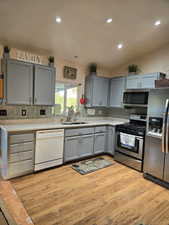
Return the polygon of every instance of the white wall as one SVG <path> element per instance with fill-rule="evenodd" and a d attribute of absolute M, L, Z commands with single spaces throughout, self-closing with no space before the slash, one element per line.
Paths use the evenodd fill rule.
<path fill-rule="evenodd" d="M 141 70 L 140 74 L 141 73 L 146 74 L 146 73 L 159 72 L 163 72 L 168 74 L 169 76 L 169 44 L 167 45 L 162 47 L 146 55 L 129 62 L 128 63 L 117 68 L 112 71 L 112 76 L 128 75 L 127 74 L 127 68 L 129 64 L 137 64 Z M 125 49 L 124 50 L 125 52 Z"/>

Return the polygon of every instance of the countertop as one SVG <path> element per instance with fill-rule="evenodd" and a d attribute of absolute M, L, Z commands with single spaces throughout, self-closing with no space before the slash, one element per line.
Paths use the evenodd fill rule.
<path fill-rule="evenodd" d="M 126 119 L 117 118 L 113 118 L 110 120 L 98 120 L 88 121 L 82 120 L 87 123 L 83 124 L 65 125 L 57 121 L 40 123 L 24 123 L 8 124 L 4 124 L 0 125 L 1 129 L 5 129 L 8 132 L 27 131 L 45 130 L 52 129 L 59 129 L 71 128 L 86 127 L 103 125 L 107 125 L 114 126 L 128 122 L 128 120 Z"/>

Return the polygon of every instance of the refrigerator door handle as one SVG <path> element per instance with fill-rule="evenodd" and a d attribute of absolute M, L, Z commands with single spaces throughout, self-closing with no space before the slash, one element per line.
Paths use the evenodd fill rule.
<path fill-rule="evenodd" d="M 167 113 L 167 118 L 166 131 L 166 146 L 165 153 L 169 153 L 169 137 L 168 139 L 169 131 L 168 118 L 168 114 Z"/>
<path fill-rule="evenodd" d="M 167 134 L 168 130 L 168 125 L 167 125 L 169 106 L 169 99 L 167 99 L 166 102 L 165 109 L 165 113 L 163 118 L 163 122 L 162 137 L 162 152 L 166 152 L 166 147 L 167 147 L 167 152 L 168 150 L 168 145 L 166 146 L 166 135 L 167 137 L 167 141 L 168 143 L 168 138 Z"/>

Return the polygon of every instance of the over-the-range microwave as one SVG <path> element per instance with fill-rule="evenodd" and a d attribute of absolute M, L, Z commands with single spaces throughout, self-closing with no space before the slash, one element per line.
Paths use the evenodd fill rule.
<path fill-rule="evenodd" d="M 123 94 L 123 104 L 124 106 L 133 107 L 147 107 L 148 102 L 148 98 L 149 92 L 147 91 L 129 90 L 131 91 L 125 91 Z"/>

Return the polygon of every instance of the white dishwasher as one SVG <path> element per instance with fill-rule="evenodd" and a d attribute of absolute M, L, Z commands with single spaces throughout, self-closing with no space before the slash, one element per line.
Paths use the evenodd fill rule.
<path fill-rule="evenodd" d="M 36 139 L 35 158 L 35 171 L 41 170 L 47 168 L 53 167 L 59 165 L 61 165 L 63 162 L 63 155 L 64 135 L 64 129 L 58 129 L 54 130 L 49 130 L 37 131 L 36 134 Z"/>

